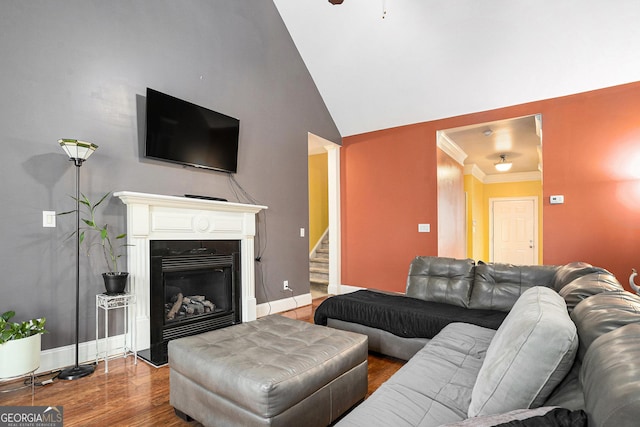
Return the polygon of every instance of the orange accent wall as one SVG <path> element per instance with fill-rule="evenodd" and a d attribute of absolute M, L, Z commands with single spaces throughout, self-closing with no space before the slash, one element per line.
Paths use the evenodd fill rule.
<path fill-rule="evenodd" d="M 640 268 L 640 82 L 600 90 L 368 133 L 344 138 L 341 163 L 342 242 L 342 284 L 396 291 L 404 291 L 409 263 L 415 255 L 436 255 L 438 248 L 436 130 L 540 113 L 543 117 L 543 239 L 545 264 L 559 264 L 579 260 L 609 269 L 624 285 L 632 267 Z M 565 204 L 549 205 L 549 195 L 564 194 Z M 431 223 L 431 233 L 417 233 L 419 222 Z"/>

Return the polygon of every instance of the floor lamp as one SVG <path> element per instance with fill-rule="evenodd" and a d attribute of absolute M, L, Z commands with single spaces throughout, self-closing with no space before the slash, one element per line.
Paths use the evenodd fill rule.
<path fill-rule="evenodd" d="M 79 299 L 80 277 L 79 271 L 80 261 L 80 195 L 80 168 L 82 164 L 98 147 L 97 145 L 87 142 L 71 139 L 59 139 L 59 144 L 67 154 L 76 167 L 76 194 L 75 198 L 76 202 L 76 302 L 75 313 L 76 317 L 75 322 L 75 365 L 61 371 L 57 378 L 65 380 L 75 380 L 89 375 L 93 373 L 95 368 L 93 365 L 78 365 L 79 331 Z"/>

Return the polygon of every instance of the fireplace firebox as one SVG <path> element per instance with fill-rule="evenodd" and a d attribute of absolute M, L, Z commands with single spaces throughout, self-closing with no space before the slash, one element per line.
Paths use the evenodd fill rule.
<path fill-rule="evenodd" d="M 240 255 L 240 240 L 150 240 L 151 263 L 150 278 L 150 349 L 138 352 L 143 358 L 157 366 L 167 363 L 167 345 L 169 340 L 200 333 L 233 325 L 241 322 Z"/>

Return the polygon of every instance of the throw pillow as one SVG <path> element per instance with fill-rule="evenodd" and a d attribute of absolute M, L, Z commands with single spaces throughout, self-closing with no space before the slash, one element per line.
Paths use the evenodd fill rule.
<path fill-rule="evenodd" d="M 469 417 L 502 413 L 516 409 L 535 407 L 540 406 L 569 371 L 573 363 L 578 345 L 578 337 L 576 329 L 568 314 L 564 300 L 556 292 L 549 288 L 539 286 L 526 290 L 515 304 L 496 333 L 489 347 L 472 392 L 472 397 L 468 412 Z"/>

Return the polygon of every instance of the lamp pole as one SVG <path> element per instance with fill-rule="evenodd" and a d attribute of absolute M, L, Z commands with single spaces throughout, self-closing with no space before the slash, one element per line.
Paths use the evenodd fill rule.
<path fill-rule="evenodd" d="M 60 144 L 70 157 L 70 161 L 73 161 L 76 168 L 76 237 L 76 291 L 75 314 L 75 365 L 71 367 L 63 369 L 58 376 L 59 379 L 68 380 L 75 380 L 89 375 L 93 373 L 95 368 L 94 365 L 79 365 L 79 308 L 80 300 L 79 296 L 80 286 L 80 217 L 80 168 L 82 164 L 97 147 L 93 144 L 75 140 L 64 139 L 59 141 Z"/>

